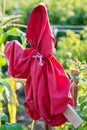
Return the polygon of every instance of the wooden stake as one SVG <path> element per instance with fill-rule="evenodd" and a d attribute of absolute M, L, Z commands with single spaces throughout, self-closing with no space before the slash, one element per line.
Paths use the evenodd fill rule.
<path fill-rule="evenodd" d="M 51 126 L 50 126 L 47 124 L 45 124 L 45 130 L 51 130 Z"/>
<path fill-rule="evenodd" d="M 74 128 L 78 128 L 83 122 L 83 120 L 81 118 L 72 107 L 72 106 L 68 104 L 67 107 L 63 113 L 63 114 L 67 119 L 74 127 Z"/>
<path fill-rule="evenodd" d="M 49 125 L 45 123 L 45 130 L 55 130 L 55 128 L 50 126 Z"/>
<path fill-rule="evenodd" d="M 77 100 L 78 90 L 78 80 L 74 80 L 74 76 L 78 76 L 78 70 L 77 69 L 73 69 L 72 71 L 71 69 L 71 94 L 74 101 L 74 105 L 76 108 L 77 104 Z"/>

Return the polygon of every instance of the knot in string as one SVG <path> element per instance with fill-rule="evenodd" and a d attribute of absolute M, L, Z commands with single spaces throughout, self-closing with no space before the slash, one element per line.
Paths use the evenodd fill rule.
<path fill-rule="evenodd" d="M 39 65 L 43 65 L 42 60 L 43 56 L 38 52 L 37 54 L 33 55 L 33 58 L 39 58 L 40 62 L 39 60 Z"/>

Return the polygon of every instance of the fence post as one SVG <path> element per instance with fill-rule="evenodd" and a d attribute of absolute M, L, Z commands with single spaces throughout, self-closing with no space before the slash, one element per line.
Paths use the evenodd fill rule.
<path fill-rule="evenodd" d="M 74 80 L 74 76 L 78 76 L 78 70 L 77 69 L 73 69 L 72 71 L 71 69 L 71 94 L 74 101 L 74 105 L 76 108 L 77 104 L 77 100 L 78 90 L 78 83 L 79 81 L 78 80 Z"/>
<path fill-rule="evenodd" d="M 52 130 L 51 127 L 50 125 L 49 127 L 49 125 L 45 123 L 45 130 Z"/>
<path fill-rule="evenodd" d="M 55 128 L 50 126 L 49 125 L 45 123 L 45 130 L 55 130 Z"/>

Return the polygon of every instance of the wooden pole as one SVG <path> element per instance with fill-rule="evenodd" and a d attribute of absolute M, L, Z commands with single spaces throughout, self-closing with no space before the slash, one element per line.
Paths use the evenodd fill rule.
<path fill-rule="evenodd" d="M 78 70 L 77 69 L 73 69 L 72 71 L 71 69 L 71 94 L 74 101 L 74 105 L 76 108 L 77 104 L 77 100 L 78 90 L 78 82 L 79 82 L 76 78 L 74 81 L 74 77 L 77 76 L 78 76 Z"/>
<path fill-rule="evenodd" d="M 49 126 L 49 125 L 45 123 L 45 130 L 51 130 L 51 126 Z"/>

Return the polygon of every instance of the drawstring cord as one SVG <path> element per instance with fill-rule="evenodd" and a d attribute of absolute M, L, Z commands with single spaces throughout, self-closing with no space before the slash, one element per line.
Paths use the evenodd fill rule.
<path fill-rule="evenodd" d="M 39 65 L 43 65 L 42 60 L 43 57 L 39 52 L 32 57 L 34 58 L 39 58 L 40 59 L 39 64 Z"/>

